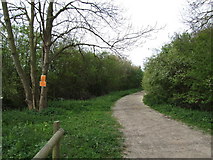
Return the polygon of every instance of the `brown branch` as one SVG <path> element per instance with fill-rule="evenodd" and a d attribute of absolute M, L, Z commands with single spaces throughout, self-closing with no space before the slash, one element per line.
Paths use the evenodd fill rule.
<path fill-rule="evenodd" d="M 75 1 L 72 1 L 67 4 L 54 15 L 53 19 L 55 19 L 63 12 L 67 10 L 69 5 L 76 1 L 77 0 L 73 0 Z"/>

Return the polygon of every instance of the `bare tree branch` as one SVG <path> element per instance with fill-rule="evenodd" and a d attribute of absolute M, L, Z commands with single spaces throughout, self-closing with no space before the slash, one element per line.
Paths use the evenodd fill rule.
<path fill-rule="evenodd" d="M 194 0 L 192 1 L 188 1 L 188 9 L 186 15 L 183 19 L 184 23 L 185 23 L 190 26 L 190 28 L 194 31 L 200 30 L 206 28 L 210 26 L 212 26 L 213 12 L 213 2 L 210 0 Z"/>

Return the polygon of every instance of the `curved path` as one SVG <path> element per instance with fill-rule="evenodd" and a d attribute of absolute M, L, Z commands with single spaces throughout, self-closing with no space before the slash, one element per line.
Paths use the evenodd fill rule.
<path fill-rule="evenodd" d="M 143 92 L 139 92 L 134 94 L 126 96 L 117 101 L 113 109 L 113 114 L 122 126 L 123 126 L 122 131 L 124 134 L 125 142 L 124 157 L 127 158 L 211 158 L 211 136 L 190 128 L 182 123 L 171 119 L 156 111 L 143 104 L 141 100 L 143 96 Z"/>

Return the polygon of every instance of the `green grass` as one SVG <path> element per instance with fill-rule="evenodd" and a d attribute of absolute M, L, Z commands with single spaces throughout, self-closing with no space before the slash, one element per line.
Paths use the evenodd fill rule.
<path fill-rule="evenodd" d="M 114 92 L 108 95 L 88 100 L 77 100 L 53 101 L 49 102 L 49 107 L 40 113 L 33 111 L 23 111 L 15 110 L 3 112 L 3 159 L 13 158 L 16 159 L 22 158 L 31 159 L 52 136 L 52 125 L 54 120 L 59 120 L 63 129 L 66 131 L 61 143 L 61 152 L 62 158 L 122 158 L 122 151 L 123 143 L 122 134 L 119 130 L 119 125 L 112 116 L 111 108 L 116 100 L 128 94 L 136 92 L 138 90 L 129 90 L 127 91 Z"/>
<path fill-rule="evenodd" d="M 210 112 L 205 111 L 195 110 L 184 108 L 178 107 L 168 104 L 155 104 L 147 102 L 146 98 L 144 96 L 144 102 L 152 108 L 158 111 L 159 112 L 164 114 L 176 120 L 178 120 L 191 126 L 196 129 L 198 129 L 204 131 L 205 133 L 209 133 L 212 134 L 211 130 L 212 128 L 212 113 Z"/>

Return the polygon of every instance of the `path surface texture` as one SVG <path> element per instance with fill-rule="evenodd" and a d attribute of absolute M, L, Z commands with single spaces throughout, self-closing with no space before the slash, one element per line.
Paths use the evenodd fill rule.
<path fill-rule="evenodd" d="M 119 122 L 123 126 L 122 131 L 124 133 L 125 143 L 124 158 L 211 158 L 211 136 L 191 128 L 187 126 L 180 122 L 173 120 L 154 110 L 143 104 L 142 100 L 144 92 L 139 92 L 134 94 L 126 96 L 117 101 L 113 109 L 113 115 Z"/>

